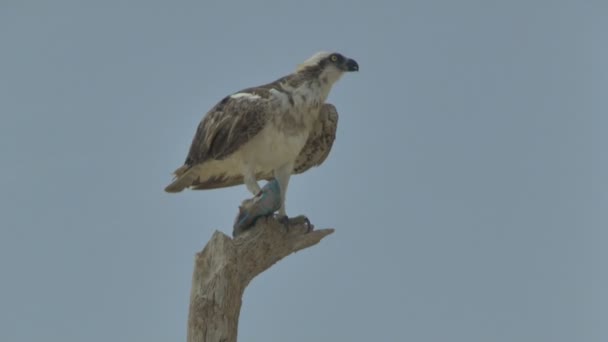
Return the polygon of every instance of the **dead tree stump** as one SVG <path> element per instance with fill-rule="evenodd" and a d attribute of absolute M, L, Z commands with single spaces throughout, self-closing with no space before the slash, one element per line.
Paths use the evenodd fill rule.
<path fill-rule="evenodd" d="M 217 230 L 202 251 L 196 254 L 192 282 L 188 323 L 187 342 L 237 342 L 238 323 L 243 294 L 246 287 L 253 278 L 264 271 L 283 258 L 302 249 L 315 245 L 326 236 L 333 233 L 333 229 L 314 230 L 307 232 L 308 227 L 304 221 L 291 225 L 289 231 L 273 218 L 261 218 L 252 228 L 233 239 Z"/>

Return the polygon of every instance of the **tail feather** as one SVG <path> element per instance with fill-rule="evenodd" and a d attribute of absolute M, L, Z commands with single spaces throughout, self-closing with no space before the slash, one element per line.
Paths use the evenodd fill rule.
<path fill-rule="evenodd" d="M 180 192 L 186 189 L 197 190 L 208 190 L 229 187 L 243 184 L 243 177 L 238 166 L 222 161 L 210 161 L 205 163 L 193 166 L 185 165 L 177 169 L 174 173 L 175 177 L 172 182 L 164 190 L 169 193 L 175 193 Z M 272 172 L 261 172 L 256 175 L 257 180 L 272 178 Z"/>
<path fill-rule="evenodd" d="M 192 185 L 196 177 L 196 173 L 191 171 L 196 168 L 191 168 L 187 165 L 183 165 L 174 172 L 175 177 L 172 183 L 167 186 L 164 190 L 169 193 L 175 193 L 180 192 Z"/>
<path fill-rule="evenodd" d="M 188 186 L 180 179 L 176 179 L 176 180 L 167 186 L 164 190 L 165 192 L 170 193 L 177 193 L 182 191 Z"/>

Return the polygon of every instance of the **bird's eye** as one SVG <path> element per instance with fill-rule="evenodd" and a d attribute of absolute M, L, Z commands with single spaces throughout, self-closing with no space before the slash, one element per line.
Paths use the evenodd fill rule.
<path fill-rule="evenodd" d="M 336 62 L 338 61 L 338 57 L 336 55 L 332 55 L 331 54 L 330 59 L 332 62 Z"/>

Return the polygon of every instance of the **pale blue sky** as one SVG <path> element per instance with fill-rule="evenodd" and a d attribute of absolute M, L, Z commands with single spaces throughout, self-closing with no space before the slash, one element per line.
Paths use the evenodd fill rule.
<path fill-rule="evenodd" d="M 292 178 L 287 209 L 293 215 L 306 213 L 317 227 L 335 227 L 337 232 L 317 246 L 289 257 L 253 281 L 246 291 L 240 323 L 240 341 L 608 341 L 608 210 L 607 158 L 608 100 L 608 3 L 604 1 L 263 1 L 49 1 L 1 0 L 0 5 L 0 189 L 0 341 L 185 341 L 193 257 L 217 228 L 229 234 L 238 203 L 249 195 L 244 187 L 170 195 L 162 192 L 174 169 L 182 163 L 199 120 L 210 107 L 230 92 L 276 79 L 319 50 L 336 50 L 359 61 L 361 72 L 344 76 L 329 96 L 340 112 L 338 138 L 324 166 Z"/>

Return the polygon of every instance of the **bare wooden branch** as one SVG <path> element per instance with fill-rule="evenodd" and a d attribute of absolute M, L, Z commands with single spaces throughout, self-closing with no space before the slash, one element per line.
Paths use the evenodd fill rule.
<path fill-rule="evenodd" d="M 216 231 L 203 250 L 196 255 L 191 290 L 187 342 L 236 342 L 237 338 L 238 322 L 243 294 L 246 287 L 253 278 L 264 271 L 283 258 L 302 249 L 315 245 L 326 236 L 333 233 L 334 229 L 313 230 L 307 233 L 308 227 L 304 222 L 290 225 L 289 231 L 273 218 L 260 218 L 255 226 L 233 239 L 220 232 Z"/>

